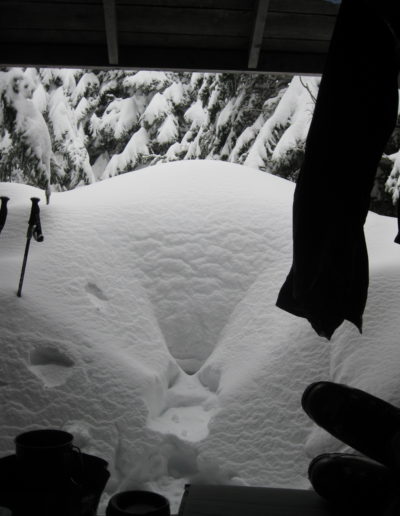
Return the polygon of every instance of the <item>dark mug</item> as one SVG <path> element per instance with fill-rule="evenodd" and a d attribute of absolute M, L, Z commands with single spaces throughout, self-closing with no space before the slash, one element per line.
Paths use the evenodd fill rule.
<path fill-rule="evenodd" d="M 110 498 L 106 511 L 106 516 L 135 516 L 139 515 L 146 516 L 170 516 L 170 508 L 169 501 L 162 495 L 149 491 L 138 491 L 134 490 L 117 493 Z"/>
<path fill-rule="evenodd" d="M 61 478 L 70 479 L 81 474 L 81 456 L 79 448 L 73 445 L 73 435 L 65 431 L 52 429 L 43 429 L 25 432 L 19 435 L 15 439 L 15 443 L 17 467 L 25 476 L 29 476 L 34 483 L 35 479 L 47 482 L 59 481 Z"/>

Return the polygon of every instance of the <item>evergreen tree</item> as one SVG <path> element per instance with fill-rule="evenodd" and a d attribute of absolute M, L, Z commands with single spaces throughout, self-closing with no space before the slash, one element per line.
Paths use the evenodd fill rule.
<path fill-rule="evenodd" d="M 180 73 L 151 71 L 44 69 L 6 69 L 0 72 L 0 179 L 4 181 L 18 181 L 46 188 L 51 183 L 54 190 L 65 190 L 157 163 L 185 159 L 216 159 L 239 163 L 284 177 L 295 181 L 304 156 L 304 146 L 318 91 L 319 79 L 314 77 L 294 77 L 280 74 Z M 400 129 L 397 128 L 389 142 L 378 171 L 372 197 L 372 205 L 382 213 L 394 215 L 393 203 L 399 198 L 400 180 Z"/>
<path fill-rule="evenodd" d="M 25 73 L 21 68 L 0 71 L 0 99 L 2 115 L 0 119 L 1 151 L 0 165 L 1 169 L 0 175 L 3 180 L 21 182 L 38 186 L 46 190 L 49 197 L 50 185 L 50 161 L 52 152 L 50 136 L 46 122 L 42 114 L 32 99 L 36 86 L 34 72 Z"/>

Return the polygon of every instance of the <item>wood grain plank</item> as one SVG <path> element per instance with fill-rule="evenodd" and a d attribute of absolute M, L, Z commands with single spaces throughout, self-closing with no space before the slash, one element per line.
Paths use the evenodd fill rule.
<path fill-rule="evenodd" d="M 63 5 L 61 4 L 71 5 L 78 4 L 82 5 L 91 4 L 97 5 L 101 7 L 102 5 L 102 0 L 22 0 L 25 4 L 52 4 Z M 16 1 L 16 3 L 21 3 L 21 0 L 17 0 Z"/>
<path fill-rule="evenodd" d="M 222 34 L 234 36 L 248 36 L 252 21 L 252 12 L 248 10 L 244 11 L 226 11 L 222 9 L 199 9 L 132 6 L 117 5 L 117 15 L 119 22 L 119 29 L 123 31 L 140 32 L 214 34 Z M 66 5 L 23 2 L 17 1 L 7 1 L 0 4 L 0 29 L 14 28 L 21 29 L 38 29 L 91 30 L 104 30 L 104 22 L 101 4 L 64 4 Z"/>
<path fill-rule="evenodd" d="M 236 11 L 217 9 L 192 9 L 186 8 L 178 9 L 162 8 L 164 7 L 121 6 L 118 10 L 121 22 L 120 30 L 132 30 L 138 32 L 147 32 L 199 34 L 220 34 L 234 36 L 248 36 L 253 22 L 253 14 L 250 10 Z"/>
<path fill-rule="evenodd" d="M 131 6 L 118 6 L 119 31 L 142 33 L 175 34 L 196 34 L 244 37 L 249 35 L 253 24 L 253 15 L 251 11 L 231 11 L 220 9 L 201 9 Z M 22 29 L 99 31 L 104 30 L 104 20 L 101 4 L 66 4 L 61 8 L 60 4 L 49 4 L 14 1 L 0 2 L 0 30 L 13 28 Z M 274 12 L 270 10 L 267 32 L 270 37 L 317 39 L 330 39 L 335 20 L 335 16 L 330 16 L 289 12 Z M 43 5 L 47 5 L 45 17 L 43 15 Z"/>
<path fill-rule="evenodd" d="M 85 63 L 88 68 L 95 67 L 110 68 L 108 62 L 108 58 L 106 45 L 99 46 L 93 45 L 56 45 L 50 46 L 46 44 L 32 44 L 28 46 L 24 44 L 2 44 L 0 48 L 0 66 L 31 66 L 70 67 L 77 68 L 86 67 Z"/>
<path fill-rule="evenodd" d="M 257 0 L 147 0 L 119 0 L 120 5 L 152 6 L 174 7 L 185 8 L 195 8 L 200 9 L 204 8 L 209 9 L 244 10 L 253 11 Z"/>
<path fill-rule="evenodd" d="M 268 19 L 265 36 L 270 38 L 289 39 L 300 39 L 322 40 L 329 41 L 331 38 L 335 23 L 335 18 L 322 15 L 301 14 L 293 13 L 282 13 L 270 12 Z"/>
<path fill-rule="evenodd" d="M 147 49 L 142 47 L 141 52 L 133 52 L 131 47 L 120 46 L 119 58 L 120 62 L 118 68 L 183 71 L 229 71 L 248 72 L 247 65 L 247 51 L 222 50 L 218 52 L 214 50 L 199 50 L 194 53 L 186 49 L 179 49 L 155 48 Z M 5 44 L 0 46 L 0 66 L 41 66 L 109 69 L 114 67 L 109 65 L 106 48 L 97 46 L 45 45 L 9 45 Z M 325 59 L 325 54 L 308 54 L 273 52 L 266 52 L 261 52 L 257 73 L 262 72 L 317 74 L 321 73 Z"/>
<path fill-rule="evenodd" d="M 256 0 L 147 0 L 118 0 L 118 5 L 159 6 L 169 7 L 202 8 L 216 9 L 239 10 L 253 10 Z M 102 4 L 102 0 L 47 0 L 48 3 L 67 4 Z M 46 0 L 24 0 L 25 3 L 45 3 Z"/>
<path fill-rule="evenodd" d="M 2 29 L 0 32 L 0 43 L 33 44 L 58 44 L 81 45 L 106 45 L 106 39 L 104 30 L 100 31 L 81 31 L 59 30 L 15 29 Z"/>
<path fill-rule="evenodd" d="M 322 54 L 327 54 L 329 47 L 329 41 L 321 40 L 287 39 L 269 38 L 264 38 L 262 47 L 262 51 L 270 52 L 293 53 Z"/>
<path fill-rule="evenodd" d="M 195 51 L 196 48 L 225 49 L 248 49 L 248 39 L 246 36 L 240 37 L 217 35 L 189 34 L 169 34 L 147 33 L 139 34 L 131 32 L 119 32 L 119 44 L 138 48 L 143 47 L 165 47 L 169 48 L 186 47 Z M 4 29 L 0 31 L 0 43 L 37 43 L 81 45 L 105 45 L 106 41 L 104 31 L 75 31 L 53 30 L 12 30 Z"/>
<path fill-rule="evenodd" d="M 248 50 L 248 40 L 247 36 L 239 37 L 219 35 L 189 34 L 159 34 L 155 33 L 147 34 L 139 34 L 124 32 L 120 32 L 120 44 L 138 48 L 145 47 L 186 48 L 193 52 L 199 49 L 213 49 L 214 51 L 225 50 Z"/>
<path fill-rule="evenodd" d="M 330 16 L 336 16 L 339 8 L 339 6 L 324 0 L 271 0 L 270 7 L 270 11 L 283 12 L 291 12 L 307 14 L 322 14 Z"/>
<path fill-rule="evenodd" d="M 254 11 L 257 0 L 118 0 L 118 5 L 143 6 L 157 6 L 175 8 L 173 7 L 183 8 L 239 10 L 245 10 Z M 335 16 L 338 12 L 339 6 L 335 4 L 322 0 L 270 0 L 270 11 L 285 12 L 293 12 L 313 14 L 322 14 Z M 98 5 L 102 5 L 102 0 L 24 0 L 25 4 L 44 4 L 85 5 L 89 4 Z M 16 3 L 20 3 L 20 0 L 16 0 Z"/>
<path fill-rule="evenodd" d="M 98 4 L 67 4 L 63 5 L 50 3 L 35 3 L 15 1 L 4 1 L 0 3 L 0 29 L 9 29 L 13 28 L 22 29 L 47 29 L 82 30 L 104 30 L 104 20 L 102 3 Z"/>
<path fill-rule="evenodd" d="M 196 52 L 196 49 L 211 49 L 215 51 L 224 50 L 247 50 L 249 40 L 245 37 L 228 37 L 217 35 L 212 36 L 196 35 L 154 34 L 141 34 L 122 32 L 119 38 L 120 45 L 139 49 L 143 47 L 150 48 L 154 47 L 177 48 L 184 47 Z M 81 31 L 83 32 L 52 30 L 54 31 L 1 30 L 0 35 L 0 43 L 31 44 L 59 45 L 63 43 L 69 45 L 83 45 L 87 46 L 94 45 L 105 45 L 105 36 L 103 31 Z M 329 46 L 329 40 L 310 40 L 272 38 L 264 37 L 262 47 L 265 51 L 287 52 L 326 53 Z"/>

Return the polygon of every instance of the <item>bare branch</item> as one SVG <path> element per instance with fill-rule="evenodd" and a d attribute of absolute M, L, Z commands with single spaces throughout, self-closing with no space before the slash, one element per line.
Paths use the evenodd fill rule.
<path fill-rule="evenodd" d="M 304 83 L 301 76 L 299 76 L 299 79 L 302 85 L 308 92 L 311 98 L 314 103 L 315 104 L 317 100 L 315 96 L 308 85 Z"/>

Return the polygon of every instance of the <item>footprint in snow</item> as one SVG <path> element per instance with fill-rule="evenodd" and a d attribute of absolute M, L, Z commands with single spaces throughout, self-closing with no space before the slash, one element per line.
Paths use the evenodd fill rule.
<path fill-rule="evenodd" d="M 39 347 L 30 351 L 28 368 L 32 372 L 41 380 L 46 387 L 56 387 L 64 384 L 73 371 L 73 367 L 75 363 L 72 359 L 55 347 L 51 346 L 47 346 L 45 347 Z"/>
<path fill-rule="evenodd" d="M 105 309 L 107 302 L 109 298 L 106 295 L 101 288 L 99 288 L 96 284 L 92 282 L 88 282 L 85 287 L 87 293 L 90 300 L 97 310 L 101 311 Z"/>

